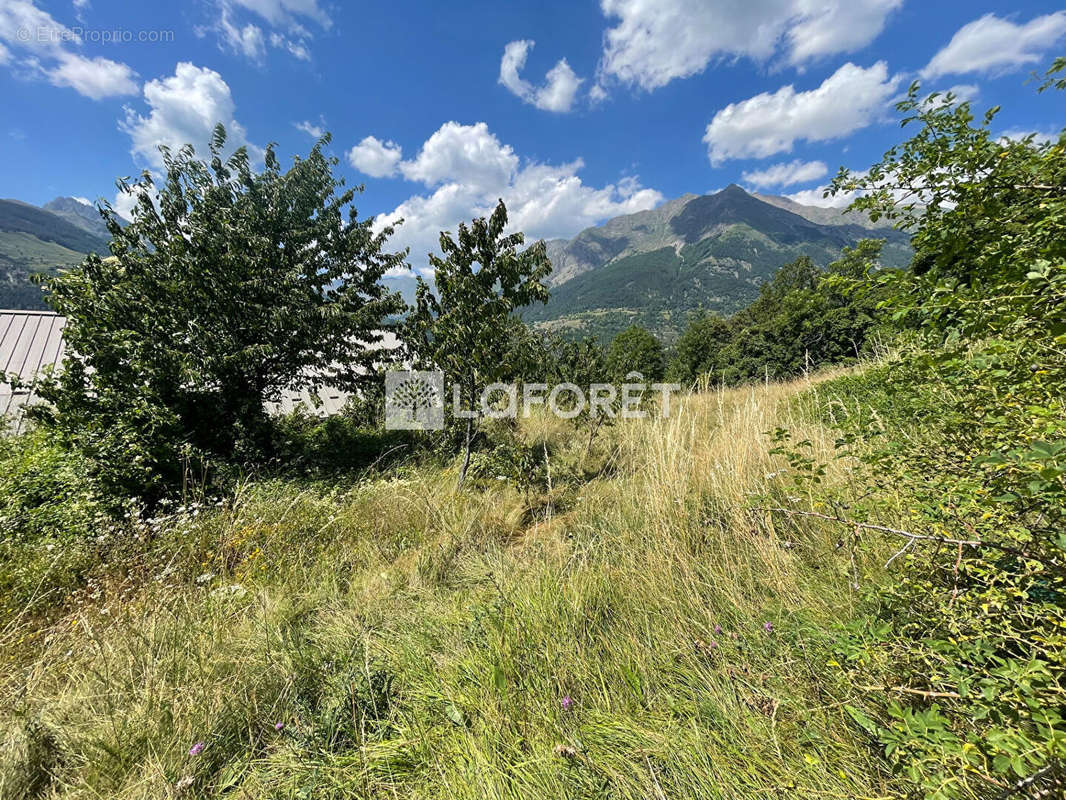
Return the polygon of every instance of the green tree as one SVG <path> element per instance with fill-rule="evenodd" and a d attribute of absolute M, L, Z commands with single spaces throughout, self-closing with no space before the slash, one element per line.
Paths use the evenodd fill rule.
<path fill-rule="evenodd" d="M 463 486 L 470 463 L 471 444 L 478 427 L 479 402 L 482 391 L 494 382 L 516 377 L 514 312 L 534 302 L 546 302 L 549 293 L 544 281 L 552 269 L 542 240 L 520 252 L 525 237 L 522 233 L 504 234 L 508 219 L 506 207 L 501 199 L 490 217 L 474 219 L 470 226 L 460 223 L 456 239 L 446 231 L 440 235 L 441 256 L 429 254 L 434 273 L 435 289 L 419 277 L 416 292 L 416 302 L 404 327 L 404 338 L 416 364 L 438 368 L 458 391 L 460 400 L 471 414 L 465 421 L 464 454 L 457 485 Z"/>
<path fill-rule="evenodd" d="M 548 383 L 555 384 L 569 382 L 584 388 L 591 384 L 605 382 L 607 378 L 606 353 L 595 339 L 591 338 L 572 340 L 556 335 L 549 338 L 544 345 L 548 355 L 547 361 L 549 368 L 544 378 Z"/>
<path fill-rule="evenodd" d="M 702 375 L 719 373 L 722 363 L 721 352 L 732 340 L 733 330 L 728 321 L 715 314 L 704 314 L 692 319 L 678 341 L 666 372 L 669 381 L 692 386 Z"/>
<path fill-rule="evenodd" d="M 632 326 L 617 335 L 611 343 L 607 353 L 606 366 L 607 376 L 616 383 L 623 383 L 630 372 L 642 373 L 645 382 L 662 381 L 665 369 L 665 357 L 661 343 L 647 330 L 638 326 Z"/>
<path fill-rule="evenodd" d="M 120 180 L 120 190 L 136 199 L 132 222 L 124 228 L 108 205 L 103 215 L 113 238 L 111 258 L 88 257 L 80 267 L 44 282 L 49 303 L 69 320 L 65 332 L 68 356 L 64 371 L 40 391 L 52 405 L 43 418 L 91 459 L 107 489 L 152 499 L 187 477 L 192 464 L 207 458 L 256 462 L 268 454 L 269 440 L 264 404 L 292 386 L 326 383 L 351 388 L 375 358 L 368 347 L 378 341 L 385 318 L 403 308 L 399 297 L 384 290 L 379 281 L 386 271 L 403 265 L 405 254 L 383 252 L 390 229 L 374 232 L 371 220 L 357 220 L 352 189 L 336 194 L 343 184 L 331 175 L 336 161 L 323 153 L 328 135 L 283 172 L 272 145 L 266 149 L 264 171 L 253 171 L 244 147 L 223 161 L 226 131 L 219 125 L 211 141 L 209 162 L 200 161 L 190 145 L 174 153 L 162 147 L 166 178 L 159 187 L 147 171 L 133 185 Z"/>
<path fill-rule="evenodd" d="M 881 323 L 877 307 L 884 298 L 884 292 L 871 283 L 871 276 L 878 274 L 882 240 L 862 240 L 853 248 L 845 247 L 840 257 L 823 272 L 805 256 L 782 267 L 771 281 L 761 287 L 759 300 L 729 320 L 729 336 L 718 328 L 717 355 L 713 367 L 727 384 L 767 378 L 785 379 L 825 365 L 855 361 L 869 349 L 868 339 Z M 679 342 L 678 357 L 693 358 L 691 340 Z M 683 362 L 678 361 L 675 369 L 684 374 Z"/>

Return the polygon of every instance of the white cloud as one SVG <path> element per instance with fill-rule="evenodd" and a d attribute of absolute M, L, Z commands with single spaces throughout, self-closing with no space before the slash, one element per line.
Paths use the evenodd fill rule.
<path fill-rule="evenodd" d="M 957 102 L 973 102 L 980 96 L 980 87 L 974 84 L 956 84 L 944 91 L 944 95 L 950 93 L 956 97 Z"/>
<path fill-rule="evenodd" d="M 1059 132 L 1052 130 L 1039 130 L 1020 128 L 1010 128 L 1002 133 L 1000 138 L 1014 142 L 1021 142 L 1032 136 L 1032 145 L 1039 146 L 1051 143 L 1059 138 Z"/>
<path fill-rule="evenodd" d="M 420 182 L 430 187 L 447 182 L 459 182 L 483 193 L 497 193 L 508 184 L 519 165 L 519 159 L 510 146 L 502 145 L 484 122 L 465 126 L 453 121 L 444 124 L 425 142 L 414 160 L 402 162 L 400 169 L 408 180 Z"/>
<path fill-rule="evenodd" d="M 133 210 L 141 193 L 131 186 L 132 191 L 128 193 L 120 191 L 116 193 L 114 201 L 112 203 L 112 209 L 118 214 L 126 220 L 132 221 L 133 217 Z M 152 196 L 153 203 L 158 207 L 158 194 L 154 193 Z"/>
<path fill-rule="evenodd" d="M 717 165 L 728 159 L 747 157 L 763 158 L 782 152 L 791 152 L 796 140 L 825 141 L 841 137 L 872 124 L 896 90 L 900 77 L 889 77 L 886 63 L 880 62 L 866 69 L 847 62 L 816 89 L 798 93 L 791 84 L 773 93 L 762 93 L 741 102 L 732 104 L 717 112 L 706 130 L 704 138 L 711 163 Z"/>
<path fill-rule="evenodd" d="M 325 122 L 320 118 L 319 125 L 306 120 L 294 123 L 294 127 L 298 130 L 308 135 L 317 140 L 321 138 L 325 133 Z"/>
<path fill-rule="evenodd" d="M 858 192 L 845 192 L 824 197 L 827 186 L 819 186 L 819 187 L 785 195 L 788 198 L 803 205 L 830 208 L 845 208 L 858 196 Z"/>
<path fill-rule="evenodd" d="M 219 22 L 219 32 L 224 42 L 234 51 L 243 55 L 253 61 L 260 62 L 264 60 L 266 52 L 265 40 L 262 29 L 257 25 L 249 23 L 242 27 L 232 22 L 229 8 L 224 5 L 221 11 Z"/>
<path fill-rule="evenodd" d="M 283 36 L 275 32 L 271 34 L 270 41 L 274 47 L 285 49 L 292 55 L 299 60 L 310 61 L 311 54 L 306 41 L 302 39 L 296 40 Z"/>
<path fill-rule="evenodd" d="M 531 164 L 520 170 L 511 185 L 501 193 L 507 203 L 513 228 L 524 231 L 533 238 L 556 238 L 571 237 L 581 230 L 609 218 L 653 208 L 663 201 L 663 195 L 656 190 L 642 187 L 637 179 L 631 176 L 598 189 L 585 185 L 577 174 L 585 164 L 580 158 L 570 163 L 558 166 Z"/>
<path fill-rule="evenodd" d="M 74 196 L 70 198 L 85 206 L 94 207 L 94 204 L 86 198 L 78 196 Z"/>
<path fill-rule="evenodd" d="M 195 29 L 198 36 L 214 32 L 222 47 L 242 55 L 256 63 L 264 62 L 268 45 L 288 52 L 297 59 L 308 61 L 311 57 L 310 42 L 313 36 L 305 23 L 313 23 L 325 30 L 332 28 L 332 19 L 315 0 L 212 0 L 211 9 L 212 23 Z M 261 24 L 248 21 L 250 15 Z"/>
<path fill-rule="evenodd" d="M 501 60 L 499 82 L 524 101 L 544 110 L 559 112 L 570 111 L 579 88 L 583 80 L 576 75 L 565 59 L 560 59 L 547 74 L 545 84 L 537 88 L 519 75 L 526 62 L 529 51 L 534 45 L 533 40 L 516 40 L 507 44 Z"/>
<path fill-rule="evenodd" d="M 828 166 L 822 161 L 805 162 L 796 160 L 789 163 L 780 163 L 758 171 L 744 172 L 742 177 L 745 182 L 759 188 L 779 186 L 788 186 L 800 183 L 808 183 L 824 177 L 828 172 Z"/>
<path fill-rule="evenodd" d="M 0 64 L 17 64 L 23 68 L 24 74 L 49 81 L 55 85 L 72 88 L 84 96 L 97 100 L 108 97 L 132 94 L 138 91 L 136 74 L 128 65 L 101 57 L 92 58 L 75 51 L 84 44 L 75 31 L 60 23 L 29 0 L 0 0 Z M 22 55 L 18 58 L 10 47 Z M 84 7 L 75 5 L 77 11 Z"/>
<path fill-rule="evenodd" d="M 833 54 L 856 52 L 872 42 L 883 30 L 889 14 L 904 5 L 902 0 L 801 0 L 793 4 L 796 14 L 794 27 L 788 32 L 789 60 L 794 65 Z"/>
<path fill-rule="evenodd" d="M 785 195 L 789 198 L 804 205 L 832 208 L 845 208 L 859 197 L 865 194 L 866 190 L 843 191 L 823 198 L 829 187 L 829 183 L 815 188 Z M 912 204 L 927 204 L 933 202 L 928 193 L 919 188 L 910 188 L 915 185 L 921 186 L 923 182 L 907 180 L 907 188 L 903 188 L 898 174 L 894 169 L 886 173 L 875 185 L 878 189 L 886 189 L 895 202 L 901 206 Z M 869 170 L 851 171 L 851 176 L 856 179 L 866 178 L 869 174 Z M 950 207 L 952 203 L 944 201 L 944 207 Z"/>
<path fill-rule="evenodd" d="M 39 8 L 30 0 L 1 0 L 0 5 L 0 40 L 6 41 L 10 46 L 54 57 L 64 50 L 63 44 L 81 45 L 80 39 L 70 28 L 58 22 L 45 11 Z"/>
<path fill-rule="evenodd" d="M 128 65 L 100 57 L 90 58 L 71 53 L 60 54 L 58 65 L 45 71 L 49 79 L 55 86 L 66 86 L 74 89 L 84 96 L 97 100 L 108 97 L 135 94 L 139 88 L 136 79 L 136 74 Z"/>
<path fill-rule="evenodd" d="M 131 153 L 155 167 L 162 167 L 162 158 L 158 150 L 160 144 L 175 150 L 188 143 L 192 143 L 201 157 L 206 156 L 213 129 L 221 121 L 228 133 L 227 146 L 231 149 L 246 143 L 246 130 L 235 120 L 235 105 L 228 85 L 217 72 L 185 62 L 178 63 L 173 76 L 149 81 L 143 88 L 144 99 L 150 109 L 146 117 L 126 107 L 126 116 L 119 126 L 132 140 Z M 250 147 L 254 156 L 258 149 Z"/>
<path fill-rule="evenodd" d="M 424 184 L 431 192 L 409 198 L 390 213 L 378 217 L 378 227 L 405 220 L 397 230 L 394 245 L 410 246 L 415 266 L 425 266 L 425 255 L 438 247 L 440 230 L 455 230 L 459 222 L 490 213 L 500 197 L 507 203 L 511 230 L 523 230 L 529 239 L 568 237 L 607 218 L 652 208 L 664 200 L 660 192 L 642 187 L 633 176 L 599 188 L 586 185 L 577 174 L 584 165 L 580 159 L 559 166 L 521 161 L 510 146 L 500 142 L 483 122 L 472 125 L 447 122 L 425 142 L 415 159 L 399 162 L 395 168 L 409 180 Z"/>
<path fill-rule="evenodd" d="M 606 32 L 604 52 L 600 63 L 601 89 L 604 79 L 616 79 L 650 91 L 674 80 L 702 72 L 712 59 L 747 57 L 763 63 L 780 52 L 785 61 L 796 66 L 816 58 L 859 50 L 880 34 L 890 13 L 902 5 L 903 0 L 600 0 L 603 14 L 618 21 Z"/>
<path fill-rule="evenodd" d="M 939 51 L 922 71 L 922 77 L 928 79 L 951 74 L 980 73 L 1004 73 L 1021 66 L 1040 62 L 1045 51 L 1057 43 L 1066 33 L 1066 10 L 1035 18 L 1026 24 L 1017 24 L 992 14 L 988 14 L 962 27 L 953 37 L 949 44 Z"/>
<path fill-rule="evenodd" d="M 348 154 L 349 163 L 355 168 L 372 177 L 379 178 L 396 175 L 397 167 L 402 157 L 402 148 L 394 142 L 390 141 L 384 142 L 373 136 L 367 136 L 350 150 Z"/>
<path fill-rule="evenodd" d="M 316 0 L 233 0 L 234 3 L 257 14 L 273 26 L 292 28 L 298 26 L 302 19 L 308 19 L 317 23 L 326 30 L 332 26 L 332 21 L 328 14 L 321 8 Z"/>

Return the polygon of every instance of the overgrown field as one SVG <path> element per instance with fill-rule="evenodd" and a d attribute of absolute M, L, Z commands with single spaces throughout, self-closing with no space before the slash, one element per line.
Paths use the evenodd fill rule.
<path fill-rule="evenodd" d="M 94 556 L 60 577 L 80 587 L 68 602 L 9 608 L 0 633 L 0 797 L 413 797 L 630 798 L 895 797 L 903 790 L 844 707 L 864 691 L 841 680 L 832 665 L 838 625 L 856 614 L 861 589 L 877 581 L 892 543 L 842 549 L 834 524 L 796 525 L 757 509 L 777 502 L 809 507 L 813 498 L 788 496 L 788 472 L 767 431 L 786 427 L 830 465 L 823 480 L 843 493 L 854 480 L 850 461 L 832 458 L 834 435 L 794 400 L 801 391 L 828 407 L 824 386 L 803 382 L 691 394 L 670 418 L 625 422 L 607 430 L 589 454 L 585 435 L 552 418 L 525 419 L 520 435 L 531 451 L 545 453 L 549 489 L 528 494 L 483 466 L 466 490 L 456 493 L 454 468 L 415 464 L 332 485 L 276 481 L 250 484 L 223 506 L 180 510 L 172 517 L 93 531 Z M 20 586 L 17 564 L 39 564 L 7 545 L 5 587 Z M 47 593 L 52 575 L 38 565 L 29 568 L 38 599 Z"/>

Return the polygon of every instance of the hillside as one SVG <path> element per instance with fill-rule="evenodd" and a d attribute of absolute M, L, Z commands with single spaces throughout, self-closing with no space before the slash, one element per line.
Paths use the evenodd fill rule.
<path fill-rule="evenodd" d="M 809 209 L 785 198 L 764 198 L 752 195 L 735 185 L 710 196 L 686 195 L 651 211 L 621 217 L 585 231 L 569 242 L 550 241 L 548 251 L 554 267 L 552 297 L 546 305 L 526 312 L 526 319 L 546 326 L 607 338 L 633 322 L 649 327 L 668 340 L 674 339 L 688 312 L 702 308 L 728 314 L 746 306 L 758 296 L 759 287 L 784 264 L 806 254 L 821 267 L 838 257 L 842 249 L 864 238 L 886 238 L 883 261 L 886 266 L 901 266 L 911 258 L 907 236 L 891 229 L 871 228 L 869 222 L 833 209 Z"/>
<path fill-rule="evenodd" d="M 72 197 L 57 197 L 42 206 L 42 209 L 50 212 L 94 236 L 105 241 L 110 240 L 110 235 L 102 218 L 94 205 L 88 204 Z"/>
<path fill-rule="evenodd" d="M 107 253 L 107 239 L 52 212 L 20 201 L 7 199 L 0 201 L 0 308 L 44 308 L 40 290 L 32 283 L 31 276 L 35 273 L 48 272 L 78 264 L 88 252 Z"/>

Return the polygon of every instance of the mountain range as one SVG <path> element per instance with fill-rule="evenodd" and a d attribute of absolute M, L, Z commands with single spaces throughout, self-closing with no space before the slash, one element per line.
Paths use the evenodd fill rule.
<path fill-rule="evenodd" d="M 784 264 L 806 254 L 823 267 L 838 257 L 842 249 L 864 238 L 884 238 L 883 266 L 902 266 L 910 261 L 909 237 L 895 229 L 878 227 L 862 216 L 835 209 L 802 205 L 784 197 L 754 194 L 734 185 L 712 195 L 687 194 L 648 211 L 617 217 L 568 239 L 546 242 L 553 268 L 549 303 L 525 310 L 524 317 L 534 325 L 576 336 L 592 336 L 605 341 L 630 324 L 645 325 L 668 343 L 678 336 L 691 312 L 704 310 L 728 314 L 743 308 L 757 298 L 760 286 Z M 94 207 L 74 198 L 59 197 L 40 208 L 17 200 L 0 200 L 0 308 L 43 308 L 41 292 L 31 279 L 32 273 L 53 271 L 80 263 L 87 252 L 107 253 L 108 232 Z"/>
<path fill-rule="evenodd" d="M 80 263 L 88 252 L 107 253 L 110 237 L 95 209 L 73 198 L 57 198 L 42 208 L 16 200 L 0 199 L 0 308 L 30 309 L 45 308 L 40 290 L 31 280 L 34 273 L 48 273 Z"/>
<path fill-rule="evenodd" d="M 109 241 L 111 236 L 102 217 L 95 206 L 83 200 L 71 197 L 58 197 L 43 205 L 42 209 L 51 212 L 103 241 Z"/>
<path fill-rule="evenodd" d="M 751 303 L 758 295 L 760 286 L 784 264 L 806 254 L 822 268 L 840 256 L 842 248 L 865 238 L 885 239 L 882 264 L 891 267 L 907 265 L 911 255 L 908 235 L 894 229 L 877 227 L 865 217 L 838 209 L 804 206 L 787 198 L 752 194 L 733 184 L 720 192 L 703 196 L 688 194 L 651 210 L 619 217 L 582 232 L 570 240 L 553 240 L 546 243 L 553 266 L 551 297 L 547 304 L 526 310 L 524 317 L 539 327 L 605 340 L 632 324 L 643 324 L 668 342 L 677 337 L 691 312 L 705 310 L 729 314 Z"/>

